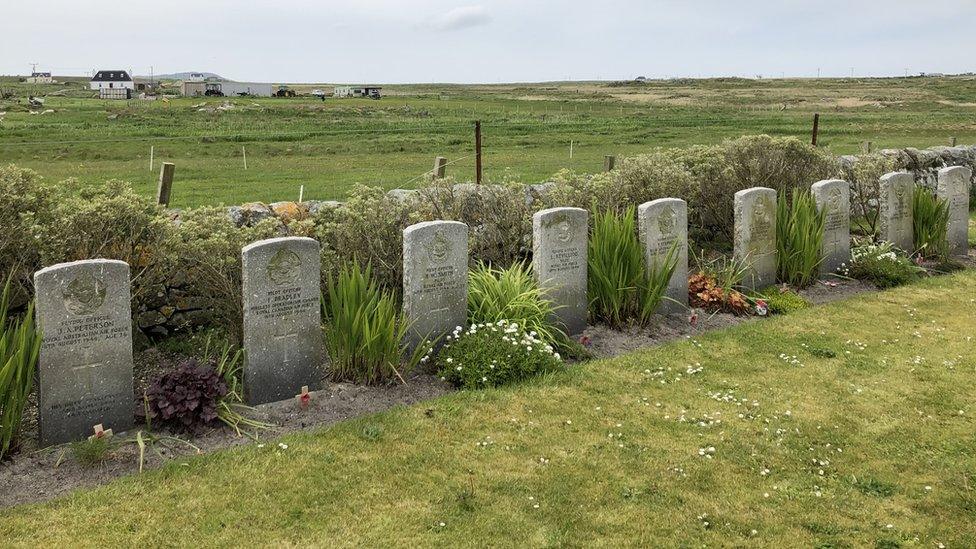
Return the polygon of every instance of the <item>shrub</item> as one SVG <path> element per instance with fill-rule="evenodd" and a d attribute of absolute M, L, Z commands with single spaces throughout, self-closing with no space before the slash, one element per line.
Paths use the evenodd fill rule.
<path fill-rule="evenodd" d="M 326 347 L 331 359 L 331 375 L 334 379 L 347 380 L 370 384 L 380 383 L 396 376 L 403 382 L 403 374 L 416 366 L 427 346 L 420 345 L 411 353 L 405 340 L 409 325 L 391 291 L 384 291 L 372 277 L 371 266 L 361 269 L 358 264 L 349 263 L 336 276 L 329 279 L 326 296 L 323 302 L 323 311 L 326 324 L 325 333 Z"/>
<path fill-rule="evenodd" d="M 840 177 L 844 180 L 850 182 L 851 188 L 852 229 L 856 228 L 855 222 L 863 224 L 863 234 L 872 235 L 878 231 L 879 209 L 879 191 L 880 179 L 883 175 L 898 170 L 898 164 L 895 159 L 878 154 L 871 154 L 859 156 L 856 162 L 848 164 L 843 164 L 840 170 Z"/>
<path fill-rule="evenodd" d="M 13 280 L 11 275 L 7 279 L 0 297 L 0 460 L 4 459 L 15 445 L 28 395 L 31 393 L 41 340 L 34 323 L 33 304 L 28 305 L 24 318 L 17 320 L 11 319 L 9 315 L 9 302 Z"/>
<path fill-rule="evenodd" d="M 775 287 L 771 287 L 752 293 L 749 298 L 754 301 L 759 300 L 763 300 L 766 304 L 769 313 L 774 314 L 787 314 L 807 308 L 811 306 L 810 302 L 794 291 L 788 289 Z"/>
<path fill-rule="evenodd" d="M 732 240 L 734 228 L 733 211 L 734 192 L 753 187 L 770 187 L 782 194 L 797 188 L 807 188 L 810 182 L 828 178 L 836 173 L 837 165 L 834 159 L 826 152 L 794 138 L 778 138 L 762 135 L 728 140 L 717 146 L 701 146 L 675 150 L 674 156 L 696 180 L 695 191 L 689 204 L 696 229 L 703 234 L 703 238 Z"/>
<path fill-rule="evenodd" d="M 182 276 L 188 284 L 187 294 L 202 299 L 213 312 L 215 318 L 222 319 L 228 334 L 234 342 L 242 342 L 243 331 L 241 310 L 243 306 L 242 287 L 242 265 L 241 250 L 246 245 L 259 240 L 280 235 L 280 223 L 273 219 L 266 219 L 251 227 L 238 228 L 221 207 L 204 207 L 183 212 L 179 224 L 170 231 L 164 243 L 164 262 L 166 272 Z"/>
<path fill-rule="evenodd" d="M 220 402 L 228 393 L 228 388 L 220 374 L 212 365 L 198 362 L 195 358 L 186 360 L 173 370 L 163 374 L 152 383 L 146 394 L 146 413 L 149 419 L 158 420 L 164 425 L 178 432 L 198 433 L 218 420 Z"/>
<path fill-rule="evenodd" d="M 357 186 L 341 208 L 324 208 L 315 216 L 315 236 L 322 245 L 323 283 L 327 283 L 330 277 L 336 276 L 343 266 L 351 262 L 371 265 L 373 275 L 382 288 L 400 292 L 402 273 L 402 231 L 414 222 L 422 220 L 410 203 L 390 197 L 381 188 Z"/>
<path fill-rule="evenodd" d="M 949 257 L 948 228 L 950 214 L 948 203 L 944 200 L 937 197 L 929 190 L 921 186 L 916 186 L 913 195 L 913 244 L 916 251 L 923 257 L 944 260 Z"/>
<path fill-rule="evenodd" d="M 911 282 L 917 279 L 924 270 L 911 261 L 908 257 L 900 254 L 890 242 L 884 242 L 877 245 L 868 243 L 855 245 L 852 249 L 851 265 L 842 267 L 842 274 L 872 283 L 880 289 L 890 288 Z"/>
<path fill-rule="evenodd" d="M 520 262 L 504 269 L 496 269 L 488 264 L 482 264 L 469 272 L 468 305 L 468 317 L 471 324 L 493 324 L 503 320 L 510 320 L 518 324 L 525 331 L 552 345 L 558 345 L 567 339 L 565 334 L 551 323 L 550 319 L 554 309 L 551 301 L 546 299 L 544 291 L 539 288 L 532 274 L 531 269 L 525 262 Z"/>
<path fill-rule="evenodd" d="M 558 185 L 548 196 L 546 202 L 551 206 L 575 206 L 596 212 L 609 210 L 621 214 L 630 206 L 663 197 L 681 198 L 689 202 L 694 193 L 695 181 L 691 174 L 677 161 L 670 150 L 660 150 L 650 153 L 622 159 L 618 168 L 612 172 L 589 175 L 580 175 L 568 170 L 559 171 L 552 179 Z"/>
<path fill-rule="evenodd" d="M 561 358 L 552 346 L 524 331 L 518 323 L 502 320 L 492 324 L 472 324 L 467 330 L 455 329 L 437 356 L 439 376 L 455 385 L 468 389 L 493 387 L 515 382 L 542 373 L 557 370 L 561 364 Z"/>
<path fill-rule="evenodd" d="M 782 195 L 778 199 L 776 226 L 777 268 L 779 281 L 799 287 L 805 287 L 816 280 L 820 265 L 823 259 L 821 255 L 826 217 L 825 212 L 818 210 L 813 197 L 808 190 L 794 189 L 792 204 Z"/>
<path fill-rule="evenodd" d="M 55 187 L 47 183 L 33 171 L 12 166 L 0 167 L 0 236 L 0 272 L 9 274 L 11 278 L 10 303 L 14 309 L 28 301 L 32 286 L 31 279 L 32 273 L 41 266 L 39 251 L 32 238 L 30 227 L 38 218 L 49 219 L 48 213 L 52 207 Z"/>
<path fill-rule="evenodd" d="M 477 257 L 480 261 L 504 268 L 515 263 L 525 254 L 525 235 L 531 232 L 531 213 L 526 203 L 524 186 L 514 183 L 473 185 L 475 184 L 453 184 L 452 179 L 434 181 L 419 190 L 418 214 L 421 219 L 432 219 L 460 221 L 469 225 L 469 251 L 472 257 Z"/>

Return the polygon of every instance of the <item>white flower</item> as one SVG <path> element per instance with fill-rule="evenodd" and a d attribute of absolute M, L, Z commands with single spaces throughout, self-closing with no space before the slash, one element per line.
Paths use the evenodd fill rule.
<path fill-rule="evenodd" d="M 450 364 L 451 363 L 453 362 L 453 359 L 449 357 L 446 359 L 446 363 Z"/>

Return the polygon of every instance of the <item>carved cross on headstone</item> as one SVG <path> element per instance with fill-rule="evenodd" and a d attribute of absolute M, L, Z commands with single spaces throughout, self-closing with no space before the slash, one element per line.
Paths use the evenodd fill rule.
<path fill-rule="evenodd" d="M 102 366 L 101 362 L 87 362 L 81 365 L 75 366 L 71 368 L 76 380 L 80 383 L 84 385 L 86 395 L 92 395 L 95 382 L 94 374 L 98 368 Z"/>

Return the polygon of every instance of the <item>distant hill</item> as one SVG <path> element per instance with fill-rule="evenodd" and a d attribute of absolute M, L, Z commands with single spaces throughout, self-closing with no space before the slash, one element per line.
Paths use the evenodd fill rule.
<path fill-rule="evenodd" d="M 191 74 L 201 74 L 206 78 L 214 77 L 223 80 L 223 78 L 215 73 L 192 71 L 185 72 L 181 72 L 168 74 L 155 75 L 154 78 L 161 80 L 183 80 L 190 77 Z M 148 76 L 140 76 L 140 78 L 148 78 Z"/>

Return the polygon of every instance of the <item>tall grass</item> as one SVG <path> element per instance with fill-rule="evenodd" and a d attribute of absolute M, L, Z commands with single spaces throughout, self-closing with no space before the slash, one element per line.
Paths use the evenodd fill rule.
<path fill-rule="evenodd" d="M 631 206 L 619 215 L 610 211 L 595 214 L 588 252 L 588 290 L 591 316 L 611 326 L 619 326 L 633 320 L 641 324 L 649 322 L 654 311 L 661 302 L 677 263 L 677 245 L 673 246 L 662 263 L 649 271 L 645 267 L 643 251 L 636 233 L 635 208 Z"/>
<path fill-rule="evenodd" d="M 532 276 L 531 268 L 523 261 L 504 269 L 496 269 L 487 264 L 480 265 L 469 273 L 468 304 L 469 321 L 473 324 L 486 323 L 492 324 L 504 320 L 519 324 L 526 333 L 535 332 L 537 338 L 554 345 L 561 344 L 567 336 L 551 322 L 554 306 Z"/>
<path fill-rule="evenodd" d="M 924 257 L 928 258 L 945 259 L 949 258 L 949 245 L 947 236 L 950 213 L 948 203 L 944 200 L 939 198 L 922 186 L 916 186 L 913 195 L 913 242 L 915 250 Z"/>
<path fill-rule="evenodd" d="M 812 194 L 808 190 L 793 189 L 792 203 L 784 196 L 780 196 L 777 206 L 776 234 L 777 258 L 777 273 L 779 281 L 798 287 L 805 287 L 815 281 L 822 261 L 822 248 L 826 218 L 825 211 L 818 210 Z"/>
<path fill-rule="evenodd" d="M 13 447 L 20 428 L 24 408 L 33 385 L 34 374 L 38 360 L 41 338 L 34 324 L 34 303 L 29 305 L 23 317 L 19 319 L 10 319 L 9 302 L 12 276 L 7 278 L 0 299 L 0 460 L 7 456 Z"/>
<path fill-rule="evenodd" d="M 322 306 L 325 320 L 325 342 L 331 361 L 331 376 L 335 379 L 370 384 L 381 383 L 395 376 L 404 382 L 403 374 L 417 366 L 428 345 L 418 345 L 411 353 L 406 338 L 409 324 L 393 294 L 382 290 L 377 282 L 372 278 L 370 265 L 363 269 L 357 263 L 349 263 L 334 278 L 330 277 Z"/>

